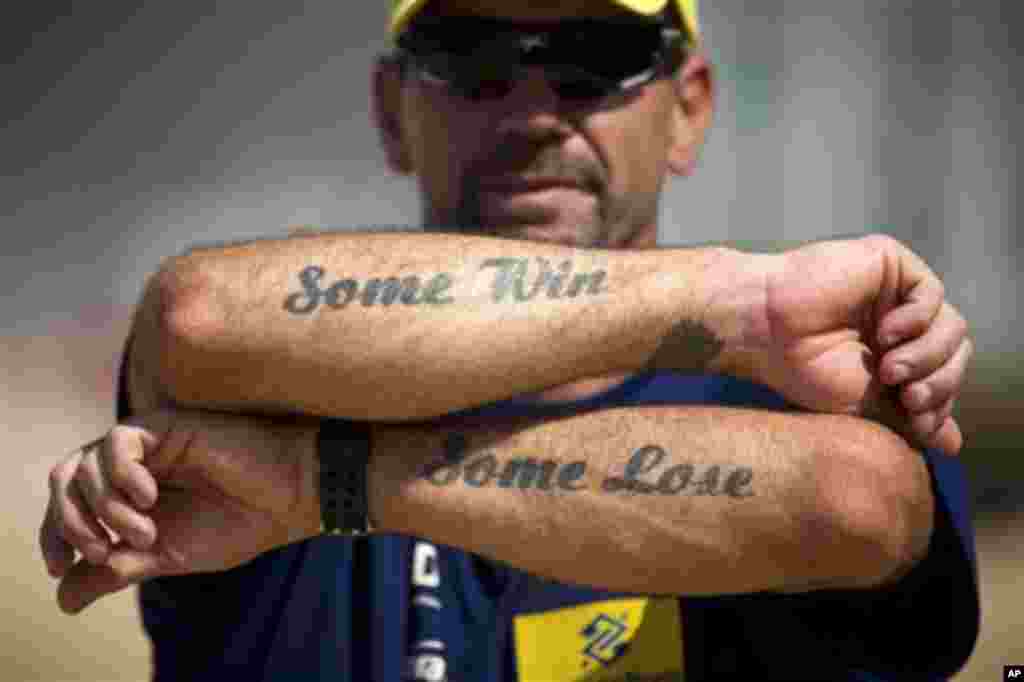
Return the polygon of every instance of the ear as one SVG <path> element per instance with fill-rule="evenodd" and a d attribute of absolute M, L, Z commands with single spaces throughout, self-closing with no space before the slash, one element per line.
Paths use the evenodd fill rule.
<path fill-rule="evenodd" d="M 673 143 L 669 149 L 668 162 L 669 168 L 675 175 L 686 176 L 692 174 L 713 118 L 714 108 L 714 83 L 711 65 L 703 54 L 696 54 L 688 57 L 675 79 L 676 104 L 674 120 Z"/>
<path fill-rule="evenodd" d="M 374 69 L 372 87 L 372 113 L 385 154 L 388 167 L 394 172 L 405 175 L 412 172 L 412 166 L 406 147 L 401 120 L 403 74 L 401 65 L 395 57 L 386 55 L 377 58 Z"/>

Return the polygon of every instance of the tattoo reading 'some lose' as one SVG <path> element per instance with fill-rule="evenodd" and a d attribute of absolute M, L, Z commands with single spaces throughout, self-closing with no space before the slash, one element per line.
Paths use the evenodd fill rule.
<path fill-rule="evenodd" d="M 312 264 L 299 272 L 298 277 L 302 290 L 288 295 L 283 306 L 286 311 L 299 315 L 310 314 L 322 304 L 331 309 L 341 309 L 356 302 L 365 307 L 376 306 L 389 306 L 396 303 L 407 305 L 444 305 L 455 302 L 449 291 L 456 281 L 450 273 L 438 273 L 428 278 L 420 275 L 408 275 L 400 277 L 378 277 L 365 279 L 345 278 L 337 280 L 325 287 L 321 283 L 325 275 L 324 268 Z M 490 298 L 494 303 L 531 301 L 542 293 L 549 299 L 572 298 L 582 295 L 597 295 L 605 292 L 606 271 L 574 272 L 572 260 L 565 260 L 555 266 L 545 258 L 537 258 L 537 270 L 530 275 L 528 258 L 493 258 L 484 261 L 477 270 L 490 276 Z"/>
<path fill-rule="evenodd" d="M 502 461 L 493 453 L 485 452 L 469 456 L 466 438 L 460 434 L 452 434 L 445 439 L 443 459 L 425 468 L 419 476 L 436 486 L 443 487 L 458 483 L 477 488 L 492 486 L 528 490 L 575 492 L 586 488 L 587 461 L 558 462 L 554 460 L 531 457 L 512 457 Z M 634 451 L 626 463 L 622 474 L 606 476 L 596 491 L 608 494 L 719 496 L 738 498 L 753 497 L 753 470 L 748 467 L 724 467 L 717 464 L 699 467 L 692 464 L 664 462 L 669 453 L 657 445 L 647 445 Z"/>

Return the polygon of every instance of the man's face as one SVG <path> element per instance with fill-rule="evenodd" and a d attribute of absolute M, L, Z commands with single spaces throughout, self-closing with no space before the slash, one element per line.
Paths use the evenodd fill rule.
<path fill-rule="evenodd" d="M 647 246 L 654 245 L 659 195 L 667 173 L 685 173 L 700 141 L 708 112 L 696 115 L 686 99 L 696 81 L 706 96 L 703 105 L 710 110 L 710 89 L 706 67 L 695 75 L 689 63 L 682 76 L 661 78 L 646 85 L 595 99 L 561 98 L 538 67 L 530 67 L 504 96 L 477 99 L 461 96 L 447 86 L 406 72 L 395 97 L 383 105 L 393 116 L 405 170 L 416 174 L 424 202 L 426 228 L 447 229 L 584 246 Z M 607 0 L 577 0 L 570 2 L 486 2 L 482 0 L 440 0 L 426 10 L 444 16 L 475 15 L 519 22 L 554 24 L 562 19 L 623 17 L 623 12 Z"/>

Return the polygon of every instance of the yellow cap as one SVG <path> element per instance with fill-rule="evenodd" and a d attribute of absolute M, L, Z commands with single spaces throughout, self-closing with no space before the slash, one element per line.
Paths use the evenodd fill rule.
<path fill-rule="evenodd" d="M 392 37 L 397 36 L 405 27 L 414 15 L 426 4 L 428 0 L 391 0 L 391 6 L 389 25 L 389 31 Z M 687 32 L 688 39 L 692 44 L 696 42 L 699 36 L 699 29 L 697 7 L 698 0 L 674 0 Z M 650 16 L 664 9 L 671 0 L 613 0 L 618 4 L 634 12 Z M 505 0 L 509 3 L 514 0 Z"/>

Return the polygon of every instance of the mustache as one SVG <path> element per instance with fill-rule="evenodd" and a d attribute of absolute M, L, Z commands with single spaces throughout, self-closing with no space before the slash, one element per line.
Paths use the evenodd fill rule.
<path fill-rule="evenodd" d="M 466 189 L 477 190 L 482 178 L 513 175 L 522 176 L 552 177 L 567 180 L 595 194 L 601 194 L 608 181 L 604 167 L 593 160 L 567 156 L 559 147 L 548 144 L 524 144 L 524 140 L 505 140 L 500 144 L 496 145 L 468 166 L 464 175 Z"/>
<path fill-rule="evenodd" d="M 460 180 L 459 197 L 451 223 L 453 229 L 458 232 L 470 232 L 478 229 L 488 234 L 495 226 L 485 226 L 481 215 L 480 188 L 484 179 L 511 175 L 559 178 L 571 182 L 600 197 L 605 196 L 608 179 L 604 166 L 593 160 L 566 156 L 560 148 L 561 138 L 553 137 L 541 139 L 525 135 L 512 135 L 506 136 L 467 165 Z"/>

